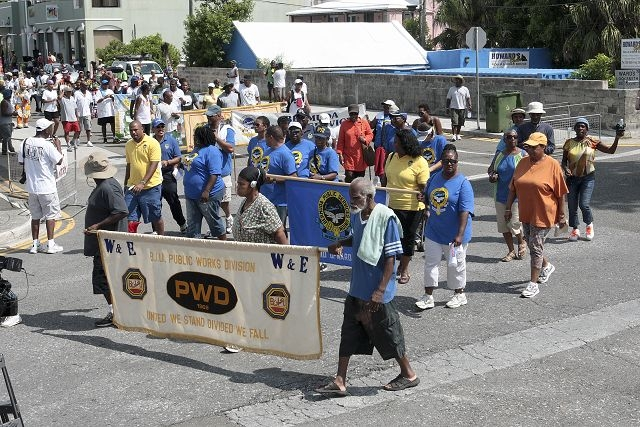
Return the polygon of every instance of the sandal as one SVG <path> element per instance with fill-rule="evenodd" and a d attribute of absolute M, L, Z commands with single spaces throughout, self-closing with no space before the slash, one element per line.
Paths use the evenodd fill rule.
<path fill-rule="evenodd" d="M 509 262 L 516 258 L 517 257 L 515 251 L 510 251 L 505 257 L 501 258 L 501 261 L 504 262 Z"/>
<path fill-rule="evenodd" d="M 320 394 L 332 396 L 343 397 L 348 396 L 349 394 L 346 389 L 342 391 L 337 384 L 333 380 L 324 386 L 314 389 L 315 392 Z"/>
<path fill-rule="evenodd" d="M 518 259 L 524 259 L 525 255 L 526 257 L 527 249 L 527 244 L 525 243 L 523 243 L 518 245 Z"/>
<path fill-rule="evenodd" d="M 384 390 L 389 391 L 398 391 L 417 386 L 421 382 L 417 376 L 414 380 L 410 380 L 399 374 L 395 379 L 383 387 Z"/>
<path fill-rule="evenodd" d="M 404 274 L 403 276 L 402 274 L 398 280 L 398 284 L 407 284 L 410 280 L 410 275 L 408 274 Z"/>

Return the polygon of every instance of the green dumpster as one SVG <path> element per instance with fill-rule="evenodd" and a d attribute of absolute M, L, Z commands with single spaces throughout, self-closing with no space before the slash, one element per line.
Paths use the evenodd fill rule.
<path fill-rule="evenodd" d="M 494 133 L 503 132 L 511 123 L 511 118 L 510 111 L 515 108 L 522 106 L 521 95 L 519 91 L 503 91 L 497 92 L 484 93 L 485 101 L 486 123 L 486 131 Z"/>

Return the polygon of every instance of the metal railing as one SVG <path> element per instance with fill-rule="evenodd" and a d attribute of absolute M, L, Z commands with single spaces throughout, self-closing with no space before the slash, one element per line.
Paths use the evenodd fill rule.
<path fill-rule="evenodd" d="M 543 117 L 543 121 L 548 124 L 551 125 L 554 131 L 554 137 L 557 149 L 561 147 L 565 140 L 572 138 L 575 136 L 574 126 L 577 119 L 580 117 L 586 118 L 589 122 L 589 134 L 601 139 L 602 129 L 601 118 L 601 114 L 583 114 L 578 116 L 554 117 Z"/>

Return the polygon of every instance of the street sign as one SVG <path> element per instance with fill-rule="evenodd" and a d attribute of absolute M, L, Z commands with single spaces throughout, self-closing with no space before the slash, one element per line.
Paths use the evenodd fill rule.
<path fill-rule="evenodd" d="M 474 49 L 480 49 L 484 47 L 486 43 L 486 32 L 480 27 L 471 27 L 466 34 L 466 43 L 469 48 Z M 477 47 L 476 44 L 476 28 L 477 28 Z"/>
<path fill-rule="evenodd" d="M 640 69 L 640 39 L 622 39 L 621 42 L 621 68 L 624 69 L 634 70 L 635 69 Z"/>
<path fill-rule="evenodd" d="M 640 72 L 637 70 L 616 70 L 615 74 L 616 76 L 616 88 L 621 89 L 640 89 Z"/>

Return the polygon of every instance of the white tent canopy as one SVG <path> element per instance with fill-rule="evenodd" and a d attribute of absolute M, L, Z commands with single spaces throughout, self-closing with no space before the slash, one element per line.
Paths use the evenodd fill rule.
<path fill-rule="evenodd" d="M 233 21 L 237 31 L 256 58 L 274 58 L 281 56 L 286 63 L 291 63 L 291 67 L 297 69 L 342 68 L 427 66 L 426 52 L 398 22 L 370 23 L 278 23 L 244 22 Z"/>

